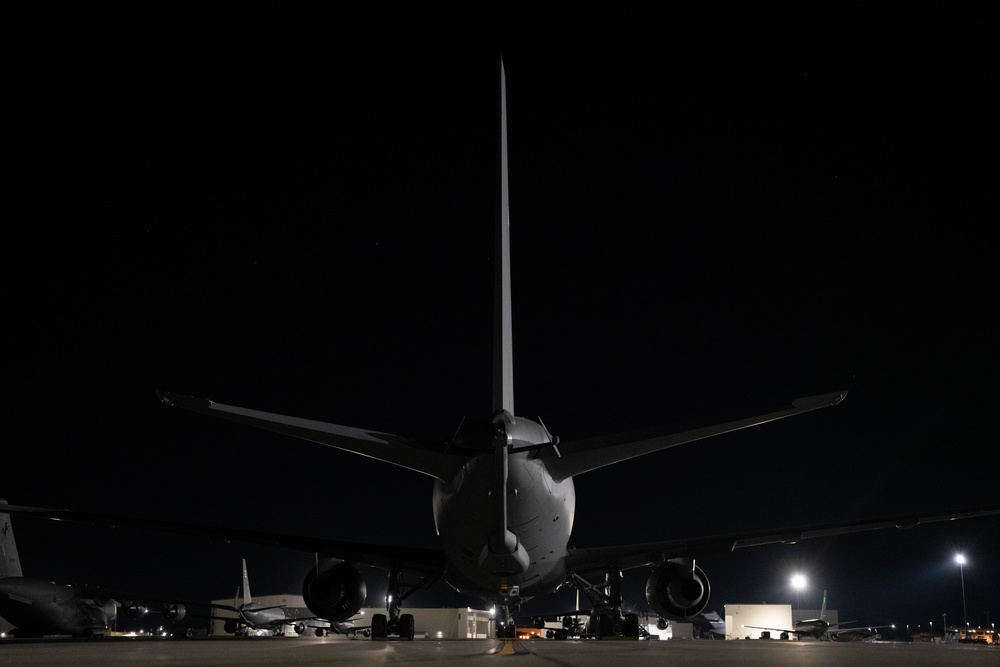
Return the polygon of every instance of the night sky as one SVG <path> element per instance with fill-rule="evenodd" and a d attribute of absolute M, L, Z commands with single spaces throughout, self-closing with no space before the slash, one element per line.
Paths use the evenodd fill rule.
<path fill-rule="evenodd" d="M 312 17 L 217 20 L 118 15 L 113 24 L 93 15 L 27 25 L 12 61 L 7 130 L 5 411 L 7 435 L 0 475 L 0 494 L 11 502 L 393 544 L 435 547 L 428 478 L 378 462 L 163 406 L 155 390 L 205 396 L 218 402 L 401 434 L 450 438 L 462 420 L 490 409 L 497 71 L 501 53 L 507 73 L 516 413 L 543 421 L 564 443 L 844 389 L 851 393 L 841 406 L 643 457 L 578 477 L 574 546 L 600 546 L 999 504 L 997 407 L 996 142 L 992 35 L 975 16 L 863 23 L 806 21 L 797 30 L 761 32 L 674 21 L 658 33 L 602 38 L 567 27 L 559 40 L 457 39 L 444 31 L 382 30 Z M 1000 616 L 1000 520 L 996 517 L 711 556 L 699 561 L 713 583 L 709 611 L 728 603 L 795 602 L 788 578 L 800 569 L 810 578 L 801 605 L 817 609 L 824 587 L 841 619 L 914 625 L 962 618 L 961 586 L 953 555 L 964 550 L 968 621 L 979 624 Z M 205 599 L 232 596 L 246 555 L 254 593 L 298 592 L 312 555 L 15 518 L 25 575 Z M 644 570 L 626 572 L 629 598 L 643 610 Z M 413 606 L 451 603 L 444 588 L 413 597 Z M 573 594 L 562 592 L 532 606 L 564 608 Z M 369 604 L 378 605 L 385 581 L 369 579 Z"/>

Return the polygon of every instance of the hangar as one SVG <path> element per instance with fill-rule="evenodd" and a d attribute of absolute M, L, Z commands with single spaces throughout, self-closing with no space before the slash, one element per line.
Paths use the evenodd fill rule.
<path fill-rule="evenodd" d="M 754 639 L 767 638 L 760 634 L 766 630 L 757 629 L 760 627 L 781 628 L 793 629 L 796 623 L 802 620 L 820 618 L 822 611 L 818 609 L 793 609 L 791 604 L 725 604 L 724 614 L 726 630 L 726 639 Z M 826 620 L 836 627 L 839 621 L 837 610 L 826 609 Z M 770 632 L 770 638 L 779 638 L 778 633 Z M 797 637 L 793 634 L 789 639 L 793 640 Z M 759 626 L 756 628 L 750 628 L 745 626 Z"/>

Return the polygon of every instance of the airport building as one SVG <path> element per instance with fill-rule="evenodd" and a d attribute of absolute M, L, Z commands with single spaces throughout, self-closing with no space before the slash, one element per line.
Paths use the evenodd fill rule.
<path fill-rule="evenodd" d="M 803 620 L 820 618 L 821 610 L 804 609 L 792 610 L 792 606 L 787 604 L 725 604 L 724 609 L 726 639 L 756 639 L 765 638 L 780 639 L 780 632 L 764 630 L 760 628 L 787 629 L 795 628 L 794 624 Z M 837 610 L 826 609 L 826 619 L 833 627 L 839 622 Z M 793 633 L 789 638 L 793 640 L 797 638 Z"/>
<path fill-rule="evenodd" d="M 767 633 L 763 638 L 772 637 L 777 638 L 778 633 L 760 629 L 758 628 L 781 628 L 788 629 L 793 627 L 791 605 L 747 604 L 725 604 L 724 613 L 727 639 L 757 639 L 762 638 L 762 633 Z"/>

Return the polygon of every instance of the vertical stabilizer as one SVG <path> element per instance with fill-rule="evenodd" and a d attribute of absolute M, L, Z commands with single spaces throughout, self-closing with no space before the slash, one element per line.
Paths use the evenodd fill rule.
<path fill-rule="evenodd" d="M 505 75 L 501 59 L 499 77 L 499 115 L 497 161 L 497 201 L 494 260 L 495 272 L 494 318 L 493 414 L 505 410 L 514 416 L 513 393 L 511 303 L 509 222 Z"/>
<path fill-rule="evenodd" d="M 827 591 L 824 589 L 821 609 L 820 620 L 826 620 L 827 612 Z"/>
<path fill-rule="evenodd" d="M 0 562 L 0 578 L 9 577 L 18 577 L 23 576 L 10 519 L 10 515 L 1 511 L 3 507 L 8 501 L 0 499 L 0 558 L 2 558 L 2 562 Z"/>
<path fill-rule="evenodd" d="M 249 605 L 252 600 L 249 588 L 248 575 L 247 567 L 245 558 L 242 559 L 243 589 L 243 599 L 244 605 Z"/>

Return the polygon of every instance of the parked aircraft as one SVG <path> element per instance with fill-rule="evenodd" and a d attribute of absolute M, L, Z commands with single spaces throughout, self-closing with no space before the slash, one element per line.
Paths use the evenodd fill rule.
<path fill-rule="evenodd" d="M 0 564 L 0 616 L 14 626 L 13 635 L 20 637 L 65 634 L 76 636 L 104 636 L 112 629 L 116 616 L 117 608 L 114 599 L 104 599 L 81 587 L 61 585 L 23 576 L 9 514 L 1 511 L 7 504 L 5 500 L 0 500 L 0 551 L 4 560 Z"/>
<path fill-rule="evenodd" d="M 878 629 L 889 628 L 895 628 L 895 624 L 886 626 L 875 626 L 867 627 L 847 628 L 836 632 L 832 632 L 828 635 L 830 640 L 842 642 L 872 642 L 877 641 L 883 637 L 878 631 Z"/>
<path fill-rule="evenodd" d="M 245 634 L 251 631 L 262 631 L 277 634 L 283 634 L 285 625 L 291 625 L 296 633 L 300 635 L 311 627 L 317 636 L 322 636 L 331 630 L 340 634 L 352 634 L 361 629 L 354 626 L 353 620 L 332 622 L 327 625 L 319 625 L 315 621 L 324 621 L 307 608 L 270 605 L 253 601 L 250 592 L 246 559 L 242 560 L 243 570 L 243 603 L 238 605 L 235 598 L 233 606 L 212 604 L 214 609 L 224 609 L 233 612 L 235 616 L 219 619 L 225 621 L 224 630 L 231 634 Z"/>
<path fill-rule="evenodd" d="M 67 634 L 75 636 L 104 636 L 112 629 L 117 613 L 116 602 L 112 599 L 105 599 L 82 587 L 56 584 L 23 576 L 9 513 L 0 511 L 0 551 L 4 560 L 0 564 L 0 615 L 15 627 L 11 634 L 19 637 Z M 0 500 L 0 510 L 8 504 L 5 500 Z"/>
<path fill-rule="evenodd" d="M 20 637 L 32 637 L 50 635 L 70 635 L 78 637 L 103 637 L 112 631 L 120 604 L 104 589 L 85 586 L 62 585 L 23 576 L 10 517 L 6 510 L 12 506 L 0 498 L 0 551 L 4 560 L 0 564 L 0 616 L 14 626 L 11 634 Z M 161 610 L 165 619 L 172 621 L 181 621 L 187 612 L 182 604 L 164 603 Z M 146 607 L 137 602 L 121 602 L 126 613 L 135 616 L 146 612 Z"/>
<path fill-rule="evenodd" d="M 824 589 L 820 617 L 816 619 L 806 619 L 796 622 L 794 629 L 785 629 L 754 626 L 743 626 L 749 628 L 779 632 L 782 639 L 786 639 L 793 634 L 798 638 L 809 637 L 816 639 L 836 639 L 839 634 L 852 634 L 856 635 L 867 630 L 871 634 L 874 630 L 894 626 L 868 626 L 864 628 L 839 628 L 839 626 L 856 623 L 858 621 L 847 621 L 831 624 L 827 619 L 827 591 Z"/>
<path fill-rule="evenodd" d="M 20 508 L 41 517 L 153 528 L 282 546 L 317 553 L 317 565 L 306 575 L 302 593 L 312 614 L 334 621 L 350 619 L 365 602 L 366 584 L 357 566 L 363 564 L 388 570 L 386 613 L 373 616 L 370 630 L 375 639 L 389 634 L 413 638 L 413 616 L 400 611 L 407 596 L 443 577 L 454 589 L 494 601 L 498 612 L 498 634 L 514 632 L 513 613 L 528 599 L 547 594 L 567 582 L 587 595 L 592 605 L 591 633 L 600 637 L 615 634 L 639 637 L 638 615 L 623 613 L 622 570 L 650 566 L 645 595 L 651 607 L 664 619 L 685 621 L 705 610 L 710 594 L 709 579 L 694 559 L 705 553 L 861 531 L 998 513 L 996 509 L 828 524 L 708 537 L 586 549 L 568 548 L 577 505 L 573 477 L 619 462 L 675 446 L 839 404 L 846 396 L 845 390 L 797 399 L 790 403 L 680 430 L 665 428 L 561 443 L 542 422 L 516 416 L 513 387 L 506 86 L 501 62 L 499 88 L 497 203 L 495 242 L 493 401 L 483 415 L 464 421 L 453 436 L 434 441 L 253 410 L 165 392 L 158 393 L 165 404 L 223 418 L 384 461 L 433 478 L 433 517 L 441 545 L 439 549 L 405 548 L 223 528 L 194 527 L 179 523 L 36 508 Z"/>

